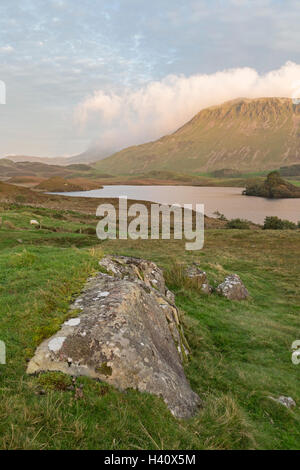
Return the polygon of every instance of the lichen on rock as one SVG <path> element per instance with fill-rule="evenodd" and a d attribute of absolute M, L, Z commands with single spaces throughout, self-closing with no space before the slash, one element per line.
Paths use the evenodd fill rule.
<path fill-rule="evenodd" d="M 225 278 L 224 282 L 219 285 L 216 290 L 221 295 L 225 297 L 230 300 L 238 300 L 238 301 L 247 299 L 249 297 L 249 293 L 242 281 L 240 277 L 236 274 L 231 274 Z"/>
<path fill-rule="evenodd" d="M 162 271 L 152 262 L 135 258 L 110 256 L 101 259 L 101 266 L 114 275 L 99 272 L 94 278 L 89 279 L 83 292 L 71 307 L 76 310 L 80 304 L 81 312 L 75 321 L 69 320 L 62 325 L 61 330 L 38 347 L 28 366 L 27 373 L 34 373 L 45 371 L 59 371 L 76 376 L 84 375 L 107 382 L 121 390 L 131 388 L 161 396 L 173 414 L 179 418 L 188 418 L 195 413 L 200 403 L 198 395 L 192 391 L 185 375 L 182 363 L 190 352 L 185 338 L 178 311 L 166 286 Z"/>

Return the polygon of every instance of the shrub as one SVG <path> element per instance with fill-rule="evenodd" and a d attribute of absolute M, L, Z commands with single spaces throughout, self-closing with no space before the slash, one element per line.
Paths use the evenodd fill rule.
<path fill-rule="evenodd" d="M 294 223 L 290 221 L 281 219 L 276 216 L 267 216 L 265 219 L 263 228 L 265 229 L 276 230 L 293 230 L 297 229 L 297 225 Z"/>
<path fill-rule="evenodd" d="M 218 210 L 214 212 L 214 216 L 215 215 L 217 219 L 224 221 L 227 221 L 227 219 L 224 214 L 220 213 Z"/>
<path fill-rule="evenodd" d="M 237 218 L 235 219 L 233 219 L 227 222 L 226 227 L 226 228 L 231 229 L 248 229 L 250 228 L 249 221 Z"/>

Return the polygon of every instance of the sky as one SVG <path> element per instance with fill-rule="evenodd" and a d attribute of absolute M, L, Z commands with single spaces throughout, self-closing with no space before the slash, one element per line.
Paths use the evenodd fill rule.
<path fill-rule="evenodd" d="M 124 147 L 155 139 L 176 129 L 204 107 L 242 96 L 254 98 L 261 96 L 291 96 L 294 88 L 300 89 L 300 0 L 150 0 L 40 0 L 0 0 L 0 100 L 4 82 L 6 89 L 6 104 L 0 104 L 0 156 L 15 154 L 46 156 L 65 156 L 78 154 L 93 146 L 97 146 L 100 153 L 107 154 Z"/>

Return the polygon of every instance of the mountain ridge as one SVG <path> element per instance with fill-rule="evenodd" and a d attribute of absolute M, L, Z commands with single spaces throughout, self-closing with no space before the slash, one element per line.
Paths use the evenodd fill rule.
<path fill-rule="evenodd" d="M 173 133 L 154 141 L 126 148 L 96 163 L 96 168 L 116 174 L 135 173 L 154 170 L 179 170 L 193 173 L 214 171 L 226 168 L 245 171 L 260 171 L 276 169 L 283 165 L 292 165 L 300 162 L 300 106 L 294 104 L 290 98 L 259 98 L 255 99 L 239 98 L 224 103 L 206 108 L 197 113 L 193 118 Z"/>

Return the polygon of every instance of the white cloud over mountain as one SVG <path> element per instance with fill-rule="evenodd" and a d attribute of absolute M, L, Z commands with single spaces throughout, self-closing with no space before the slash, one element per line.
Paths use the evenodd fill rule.
<path fill-rule="evenodd" d="M 121 93 L 108 93 L 99 89 L 77 106 L 75 116 L 82 129 L 92 126 L 98 128 L 98 141 L 99 149 L 110 147 L 116 149 L 154 139 L 174 131 L 190 119 L 203 108 L 221 103 L 225 101 L 241 97 L 251 98 L 266 97 L 296 97 L 298 90 L 300 96 L 300 65 L 289 61 L 279 69 L 262 74 L 251 68 L 239 68 L 226 70 L 211 74 L 199 74 L 188 77 L 173 75 L 168 76 L 160 81 L 154 81 L 135 91 L 125 91 Z"/>

